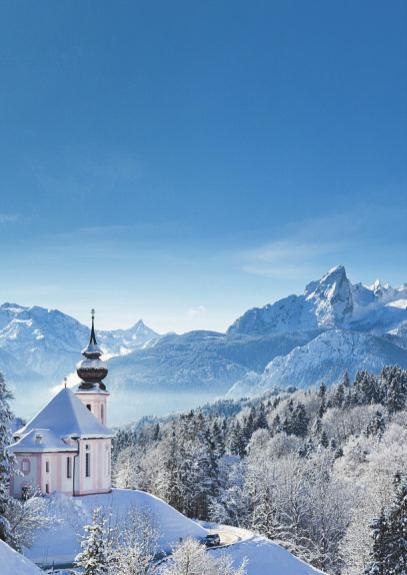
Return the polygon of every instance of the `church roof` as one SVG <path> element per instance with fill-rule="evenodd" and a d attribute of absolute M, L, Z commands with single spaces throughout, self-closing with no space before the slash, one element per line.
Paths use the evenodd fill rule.
<path fill-rule="evenodd" d="M 67 442 L 55 434 L 52 430 L 46 429 L 33 429 L 24 435 L 20 439 L 10 446 L 11 450 L 16 453 L 20 452 L 24 453 L 29 452 L 35 452 L 70 451 L 77 452 L 77 445 L 73 442 Z"/>
<path fill-rule="evenodd" d="M 64 438 L 74 437 L 85 438 L 104 438 L 113 437 L 113 433 L 105 426 L 99 422 L 96 418 L 74 394 L 69 388 L 64 388 L 55 395 L 42 410 L 14 435 L 22 438 L 11 446 L 13 451 L 21 451 L 20 447 L 26 446 L 28 451 L 32 450 L 27 448 L 35 441 L 35 435 L 42 434 L 41 451 L 53 449 L 58 450 L 67 450 L 68 444 L 64 442 Z"/>

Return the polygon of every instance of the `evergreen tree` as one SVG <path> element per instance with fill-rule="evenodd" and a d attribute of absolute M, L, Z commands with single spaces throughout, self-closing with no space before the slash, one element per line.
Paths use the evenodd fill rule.
<path fill-rule="evenodd" d="M 381 437 L 385 429 L 385 421 L 383 415 L 380 411 L 376 411 L 373 417 L 369 423 L 366 430 L 366 436 L 376 436 Z"/>
<path fill-rule="evenodd" d="M 337 388 L 333 399 L 333 407 L 337 407 L 340 408 L 343 406 L 345 398 L 345 388 L 343 383 L 340 383 Z"/>
<path fill-rule="evenodd" d="M 282 429 L 281 419 L 279 415 L 277 413 L 272 422 L 272 426 L 271 429 L 272 433 L 279 433 Z"/>
<path fill-rule="evenodd" d="M 322 447 L 326 448 L 329 446 L 329 442 L 327 434 L 325 430 L 323 430 L 321 435 L 320 444 Z"/>
<path fill-rule="evenodd" d="M 225 451 L 224 434 L 222 429 L 217 420 L 215 420 L 212 427 L 212 440 L 214 445 L 214 449 L 218 457 L 222 457 L 224 455 Z"/>
<path fill-rule="evenodd" d="M 385 402 L 390 413 L 393 413 L 401 410 L 406 406 L 407 398 L 407 371 L 397 366 L 386 366 L 381 373 L 381 384 L 385 398 Z"/>
<path fill-rule="evenodd" d="M 325 384 L 322 382 L 320 385 L 318 392 L 318 395 L 321 400 L 323 399 L 324 401 L 326 398 L 326 393 L 327 389 Z"/>
<path fill-rule="evenodd" d="M 10 524 L 6 517 L 10 499 L 9 490 L 11 475 L 13 471 L 14 459 L 10 453 L 8 448 L 11 443 L 11 424 L 13 416 L 9 406 L 9 401 L 13 398 L 8 389 L 1 373 L 0 374 L 0 539 L 7 542 L 11 543 Z"/>
<path fill-rule="evenodd" d="M 246 445 L 249 443 L 251 437 L 255 430 L 255 426 L 256 414 L 254 407 L 251 407 L 250 411 L 247 417 L 244 418 L 243 433 Z"/>
<path fill-rule="evenodd" d="M 152 437 L 153 441 L 157 441 L 160 437 L 160 427 L 159 423 L 158 423 L 154 425 L 153 429 L 153 433 Z"/>
<path fill-rule="evenodd" d="M 289 404 L 289 410 L 283 424 L 283 430 L 289 435 L 295 435 L 299 437 L 304 437 L 307 435 L 309 420 L 308 416 L 306 412 L 305 407 L 301 402 L 298 402 L 296 406 L 291 409 Z"/>
<path fill-rule="evenodd" d="M 321 434 L 322 430 L 322 422 L 320 417 L 318 416 L 317 416 L 313 424 L 312 429 L 312 433 L 314 436 L 318 436 Z"/>
<path fill-rule="evenodd" d="M 327 409 L 326 402 L 326 393 L 327 389 L 325 384 L 322 382 L 320 385 L 318 392 L 318 396 L 321 400 L 319 409 L 318 414 L 321 420 Z"/>
<path fill-rule="evenodd" d="M 334 459 L 340 459 L 338 458 L 343 457 L 344 453 L 342 447 L 339 446 L 335 451 L 334 455 Z"/>
<path fill-rule="evenodd" d="M 108 572 L 108 567 L 106 533 L 105 529 L 106 521 L 103 519 L 100 508 L 96 508 L 93 513 L 92 524 L 84 526 L 85 534 L 82 539 L 81 544 L 82 551 L 77 556 L 75 560 L 77 566 L 81 568 L 82 575 L 106 575 Z"/>
<path fill-rule="evenodd" d="M 268 424 L 266 411 L 265 406 L 263 402 L 261 402 L 258 409 L 256 413 L 255 420 L 254 424 L 255 430 L 260 429 L 268 429 Z"/>
<path fill-rule="evenodd" d="M 395 478 L 395 493 L 393 501 L 387 513 L 382 513 L 378 520 L 372 525 L 374 542 L 372 554 L 372 561 L 364 572 L 369 575 L 405 575 L 407 572 L 407 481 L 402 479 L 398 473 Z"/>
<path fill-rule="evenodd" d="M 239 457 L 244 457 L 246 450 L 246 445 L 243 436 L 243 432 L 239 420 L 236 420 L 234 427 L 233 425 L 230 447 L 232 453 L 241 456 Z"/>
<path fill-rule="evenodd" d="M 350 387 L 350 381 L 349 376 L 347 371 L 345 371 L 342 383 L 345 389 L 349 389 Z"/>
<path fill-rule="evenodd" d="M 356 378 L 353 387 L 355 403 L 362 405 L 366 404 L 379 403 L 381 402 L 383 398 L 382 387 L 377 380 L 376 376 L 366 371 L 361 371 L 356 374 Z"/>

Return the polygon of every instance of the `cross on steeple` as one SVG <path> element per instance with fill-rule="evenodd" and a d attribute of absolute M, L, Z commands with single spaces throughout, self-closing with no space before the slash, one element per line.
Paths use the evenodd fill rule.
<path fill-rule="evenodd" d="M 77 365 L 77 373 L 81 381 L 79 386 L 79 390 L 98 388 L 104 391 L 106 388 L 102 380 L 107 376 L 108 370 L 106 364 L 100 359 L 103 353 L 96 340 L 94 320 L 95 318 L 95 311 L 92 307 L 91 314 L 92 321 L 90 338 L 88 346 L 82 351 L 82 355 L 86 358 Z"/>
<path fill-rule="evenodd" d="M 91 330 L 90 343 L 92 343 L 95 345 L 97 345 L 94 326 L 95 310 L 93 307 L 91 310 L 92 325 Z"/>

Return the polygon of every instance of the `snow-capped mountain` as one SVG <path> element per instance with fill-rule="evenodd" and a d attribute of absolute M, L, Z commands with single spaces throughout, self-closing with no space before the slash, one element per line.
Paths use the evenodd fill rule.
<path fill-rule="evenodd" d="M 379 370 L 384 364 L 395 363 L 407 368 L 407 285 L 395 288 L 377 281 L 369 286 L 350 282 L 343 266 L 338 266 L 306 286 L 303 294 L 289 296 L 266 306 L 249 310 L 234 322 L 226 332 L 194 331 L 179 335 L 172 333 L 161 336 L 149 328 L 140 320 L 132 328 L 96 332 L 109 364 L 109 385 L 112 389 L 177 392 L 204 392 L 217 396 L 229 390 L 235 395 L 258 392 L 279 385 L 307 386 L 322 381 L 332 383 L 342 376 L 346 368 L 351 376 L 359 369 Z M 0 369 L 19 392 L 36 381 L 36 389 L 45 389 L 60 382 L 65 375 L 72 373 L 89 336 L 89 329 L 73 318 L 59 311 L 36 307 L 27 308 L 16 304 L 0 305 Z"/>
<path fill-rule="evenodd" d="M 141 319 L 128 329 L 120 329 L 108 331 L 99 331 L 98 335 L 100 343 L 107 357 L 126 355 L 137 349 L 144 348 L 154 344 L 159 338 L 159 334 L 144 324 L 143 320 Z"/>
<path fill-rule="evenodd" d="M 395 290 L 388 285 L 382 286 L 377 280 L 370 288 L 359 283 L 352 286 L 342 265 L 330 270 L 319 280 L 308 283 L 303 295 L 291 295 L 272 304 L 249 310 L 234 322 L 227 332 L 231 334 L 241 333 L 253 335 L 276 333 L 290 333 L 299 331 L 322 330 L 337 328 L 353 329 L 378 333 L 382 335 L 400 325 L 403 320 L 407 319 L 407 285 Z"/>
<path fill-rule="evenodd" d="M 309 337 L 306 343 L 296 347 L 287 354 L 273 358 L 262 373 L 255 378 L 251 375 L 234 384 L 229 393 L 236 396 L 257 393 L 278 386 L 290 386 L 305 387 L 322 382 L 329 384 L 339 381 L 346 369 L 352 377 L 360 369 L 380 370 L 385 364 L 398 364 L 407 367 L 407 339 L 406 335 L 407 317 L 407 285 L 395 289 L 387 284 L 382 285 L 377 281 L 369 287 L 359 283 L 352 285 L 342 265 L 332 269 L 319 280 L 308 284 L 303 295 L 293 295 L 261 308 L 250 309 L 230 327 L 228 333 L 237 334 L 301 332 Z"/>
<path fill-rule="evenodd" d="M 11 381 L 35 380 L 54 381 L 54 383 L 73 371 L 75 365 L 80 357 L 79 352 L 86 345 L 90 332 L 89 328 L 73 318 L 57 310 L 49 310 L 39 306 L 28 307 L 6 303 L 0 306 L 0 368 Z M 98 336 L 107 357 L 128 353 L 144 346 L 159 336 L 140 320 L 134 326 L 126 330 L 99 331 Z"/>

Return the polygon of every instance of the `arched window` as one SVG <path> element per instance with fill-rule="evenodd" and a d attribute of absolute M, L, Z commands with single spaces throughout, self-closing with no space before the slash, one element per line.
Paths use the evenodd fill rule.
<path fill-rule="evenodd" d="M 49 473 L 50 469 L 50 465 L 48 460 L 46 460 L 45 467 L 46 474 L 47 473 Z"/>
<path fill-rule="evenodd" d="M 91 404 L 86 404 L 87 409 L 90 411 L 92 411 L 91 408 Z"/>
<path fill-rule="evenodd" d="M 31 469 L 31 464 L 29 459 L 23 459 L 21 462 L 21 470 L 24 475 L 28 475 L 30 473 Z"/>
<path fill-rule="evenodd" d="M 101 421 L 104 425 L 104 406 L 102 403 L 101 408 Z"/>

